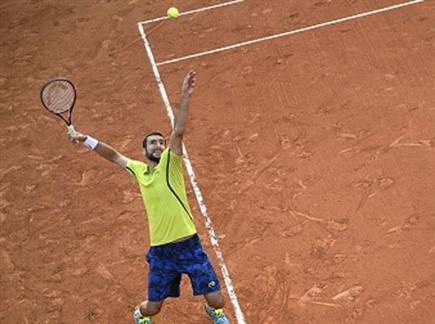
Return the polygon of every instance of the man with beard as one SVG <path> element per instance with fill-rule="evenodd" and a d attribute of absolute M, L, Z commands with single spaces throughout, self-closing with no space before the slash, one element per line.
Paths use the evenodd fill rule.
<path fill-rule="evenodd" d="M 147 159 L 146 163 L 129 159 L 118 152 L 110 146 L 90 136 L 78 132 L 76 136 L 69 138 L 75 143 L 80 142 L 106 159 L 118 165 L 135 177 L 138 183 L 148 217 L 150 240 L 150 246 L 146 259 L 149 265 L 148 282 L 148 299 L 136 307 L 134 313 L 135 324 L 151 324 L 151 317 L 159 313 L 165 299 L 169 297 L 180 297 L 180 282 L 182 274 L 187 274 L 191 281 L 194 295 L 203 295 L 206 301 L 204 308 L 214 323 L 225 324 L 229 323 L 223 311 L 224 299 L 220 289 L 219 281 L 197 234 L 191 210 L 187 198 L 182 167 L 182 141 L 188 116 L 189 104 L 195 85 L 195 72 L 191 71 L 185 78 L 182 88 L 182 95 L 174 128 L 171 134 L 168 148 L 163 134 L 157 131 L 149 132 L 143 140 L 144 153 Z"/>

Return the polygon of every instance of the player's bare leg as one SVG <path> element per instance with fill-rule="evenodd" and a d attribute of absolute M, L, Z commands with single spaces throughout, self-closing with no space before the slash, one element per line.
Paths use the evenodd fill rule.
<path fill-rule="evenodd" d="M 220 291 L 216 291 L 218 292 L 212 292 L 204 295 L 205 299 L 206 299 L 205 310 L 207 314 L 208 314 L 215 324 L 229 324 L 229 322 L 223 311 L 223 306 L 224 308 L 225 302 L 224 297 Z"/>

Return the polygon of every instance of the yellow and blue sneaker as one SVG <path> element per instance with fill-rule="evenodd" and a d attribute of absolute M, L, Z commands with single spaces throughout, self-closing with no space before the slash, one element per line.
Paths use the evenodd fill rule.
<path fill-rule="evenodd" d="M 134 315 L 135 324 L 152 324 L 151 319 L 148 317 L 143 317 L 138 306 L 135 308 Z"/>
<path fill-rule="evenodd" d="M 214 324 L 229 324 L 229 322 L 222 309 L 216 309 L 212 308 L 206 303 L 205 302 L 204 308 L 206 312 L 210 317 L 213 321 Z"/>

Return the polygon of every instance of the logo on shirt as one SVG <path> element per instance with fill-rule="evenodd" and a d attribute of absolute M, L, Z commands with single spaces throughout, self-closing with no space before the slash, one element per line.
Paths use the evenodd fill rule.
<path fill-rule="evenodd" d="M 209 287 L 212 288 L 210 287 L 215 287 L 216 286 L 216 282 L 214 281 L 210 281 L 208 284 Z"/>

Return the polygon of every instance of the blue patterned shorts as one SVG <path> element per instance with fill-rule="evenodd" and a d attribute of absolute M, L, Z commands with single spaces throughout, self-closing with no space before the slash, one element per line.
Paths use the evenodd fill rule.
<path fill-rule="evenodd" d="M 171 243 L 158 246 L 151 246 L 146 256 L 146 260 L 149 264 L 148 285 L 148 300 L 153 301 L 161 301 L 168 297 L 180 297 L 180 282 L 182 274 L 187 274 L 191 281 L 194 295 L 203 295 L 211 292 L 215 292 L 221 289 L 217 276 L 203 248 L 198 235 L 194 235 L 193 237 L 181 242 Z"/>

